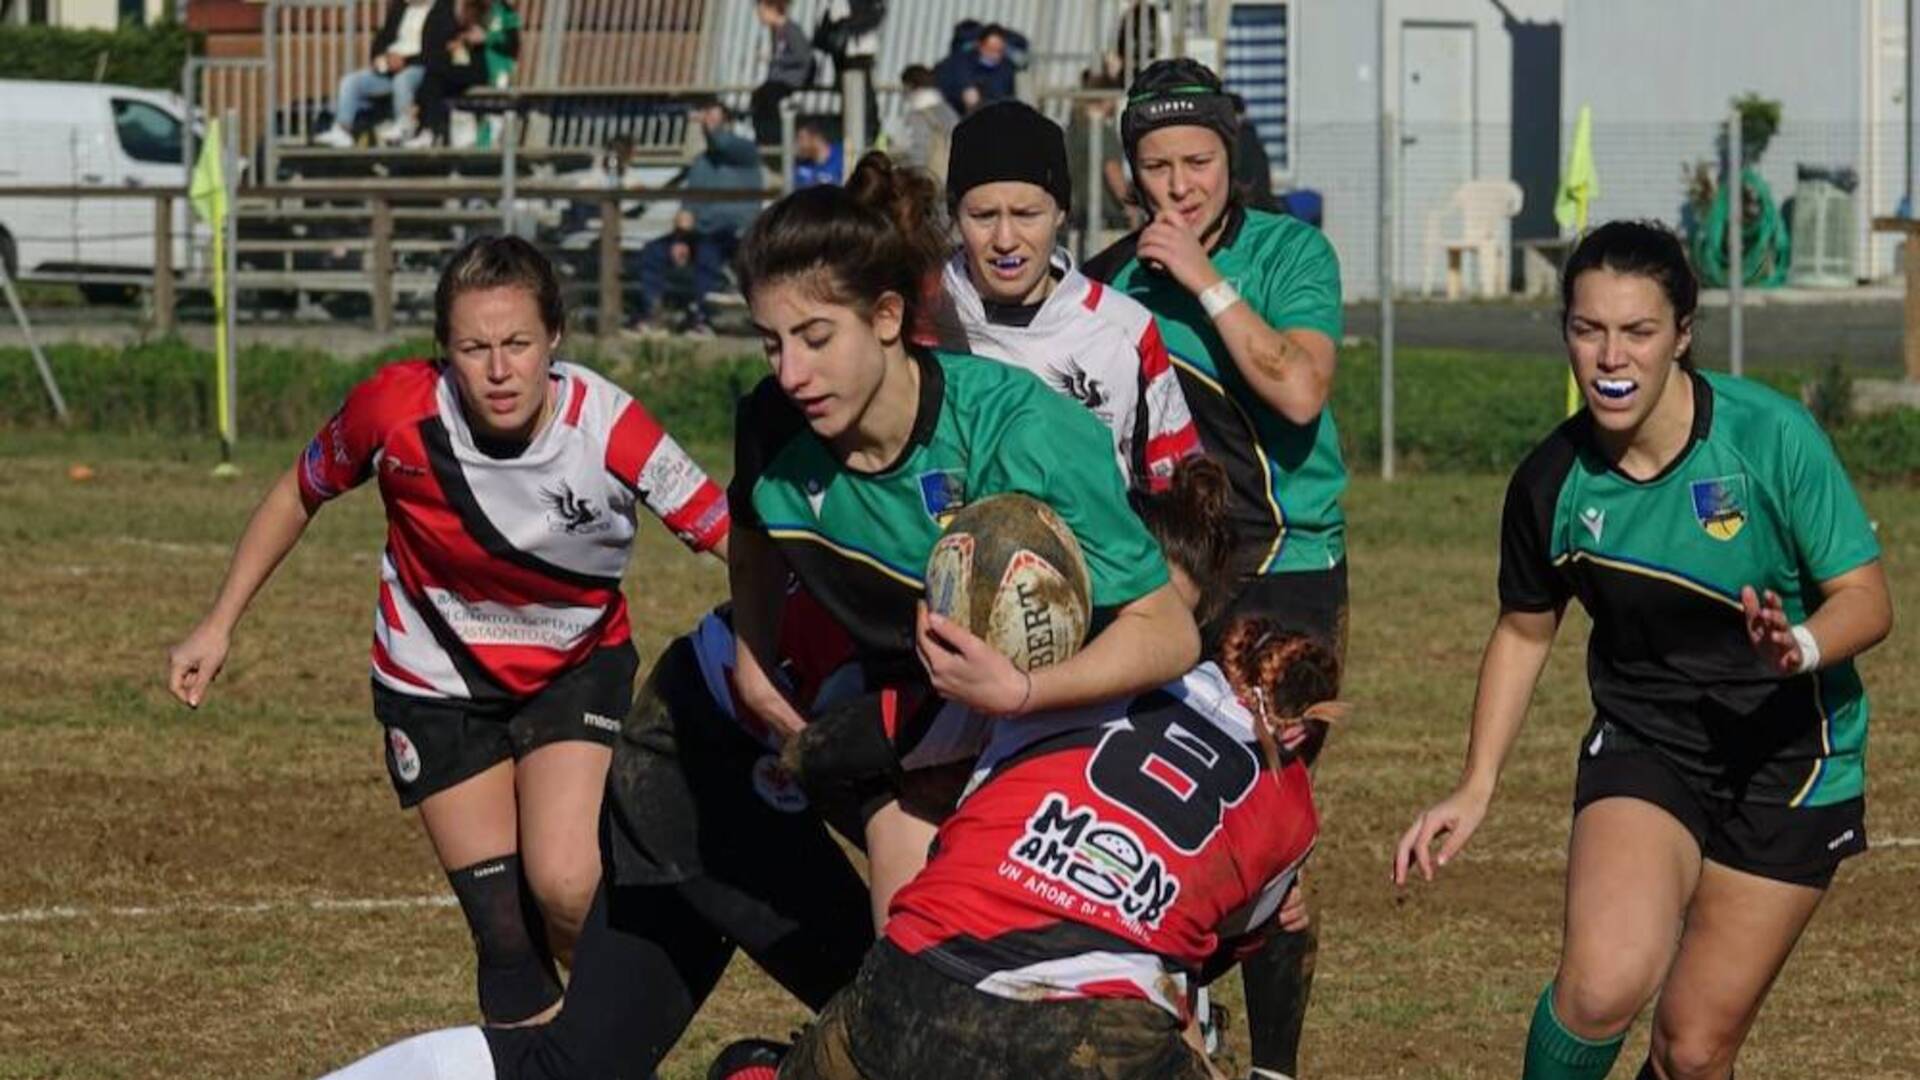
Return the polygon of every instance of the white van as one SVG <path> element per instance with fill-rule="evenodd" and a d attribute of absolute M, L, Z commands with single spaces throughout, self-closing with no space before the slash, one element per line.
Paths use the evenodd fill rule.
<path fill-rule="evenodd" d="M 126 190 L 187 185 L 182 145 L 184 108 L 178 94 L 120 85 L 0 79 L 0 188 L 35 185 Z M 0 193 L 0 256 L 9 272 L 25 280 L 144 283 L 154 264 L 154 203 L 149 198 L 15 198 Z M 173 201 L 174 266 L 187 267 L 191 211 L 183 198 Z"/>

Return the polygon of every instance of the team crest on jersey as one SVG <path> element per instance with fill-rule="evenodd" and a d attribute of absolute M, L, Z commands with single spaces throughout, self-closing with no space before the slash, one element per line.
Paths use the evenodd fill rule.
<path fill-rule="evenodd" d="M 1691 495 L 1694 515 L 1707 534 L 1721 541 L 1731 540 L 1741 531 L 1747 519 L 1746 502 L 1747 486 L 1745 474 L 1695 481 L 1691 485 Z"/>
<path fill-rule="evenodd" d="M 1122 825 L 1101 821 L 1091 808 L 1074 808 L 1062 794 L 1051 792 L 1008 853 L 1011 861 L 1037 872 L 1041 877 L 1062 884 L 1093 905 L 1110 909 L 1124 921 L 1156 929 L 1179 895 L 1181 885 L 1160 857 L 1152 853 L 1132 830 Z"/>
<path fill-rule="evenodd" d="M 920 474 L 918 478 L 924 507 L 929 516 L 944 528 L 951 516 L 965 504 L 966 498 L 963 477 L 958 471 L 946 470 L 937 470 Z"/>
<path fill-rule="evenodd" d="M 548 509 L 547 520 L 552 531 L 588 535 L 604 531 L 612 526 L 611 519 L 589 499 L 577 496 L 566 481 L 562 480 L 554 487 L 541 489 L 541 499 Z"/>

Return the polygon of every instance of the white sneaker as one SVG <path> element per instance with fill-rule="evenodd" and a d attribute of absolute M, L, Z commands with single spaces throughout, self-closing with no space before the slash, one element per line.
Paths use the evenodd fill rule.
<path fill-rule="evenodd" d="M 422 129 L 408 138 L 402 140 L 398 145 L 410 149 L 423 149 L 432 148 L 435 144 L 435 134 L 429 130 Z"/>
<path fill-rule="evenodd" d="M 374 136 L 379 144 L 391 146 L 399 144 L 413 135 L 414 131 L 411 125 L 402 125 L 399 121 L 389 120 L 376 125 L 374 129 Z"/>
<path fill-rule="evenodd" d="M 312 140 L 316 145 L 342 149 L 351 148 L 354 144 L 353 136 L 345 129 L 336 125 L 315 136 Z"/>

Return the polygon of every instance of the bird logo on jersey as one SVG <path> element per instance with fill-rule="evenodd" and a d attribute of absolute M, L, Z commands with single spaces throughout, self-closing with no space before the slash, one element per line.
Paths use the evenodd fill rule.
<path fill-rule="evenodd" d="M 611 524 L 590 500 L 577 496 L 563 479 L 556 488 L 542 488 L 540 494 L 549 511 L 548 521 L 552 531 L 573 534 L 584 534 L 602 531 Z"/>
<path fill-rule="evenodd" d="M 1063 369 L 1051 371 L 1052 381 L 1057 389 L 1078 401 L 1091 411 L 1104 418 L 1107 414 L 1101 410 L 1110 403 L 1111 396 L 1100 381 L 1091 377 L 1077 362 L 1069 359 Z"/>
<path fill-rule="evenodd" d="M 1742 474 L 1693 482 L 1691 486 L 1692 506 L 1696 519 L 1709 536 L 1722 541 L 1731 540 L 1740 532 L 1746 522 L 1746 477 Z"/>

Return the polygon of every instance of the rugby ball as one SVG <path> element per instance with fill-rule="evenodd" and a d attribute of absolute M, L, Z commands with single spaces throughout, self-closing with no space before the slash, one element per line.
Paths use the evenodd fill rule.
<path fill-rule="evenodd" d="M 1075 654 L 1085 641 L 1091 612 L 1090 579 L 1080 548 L 1070 529 L 1049 506 L 1024 494 L 1001 494 L 972 503 L 955 512 L 928 559 L 925 586 L 929 609 L 967 628 L 1026 672 L 1063 661 Z"/>

